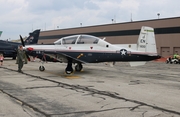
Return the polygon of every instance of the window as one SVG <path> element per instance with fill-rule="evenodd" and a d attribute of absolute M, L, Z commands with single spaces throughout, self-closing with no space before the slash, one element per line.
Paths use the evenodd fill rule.
<path fill-rule="evenodd" d="M 97 44 L 99 40 L 99 38 L 92 36 L 86 35 L 82 35 L 79 39 L 77 43 L 78 44 Z"/>
<path fill-rule="evenodd" d="M 64 44 L 75 44 L 77 39 L 77 36 L 72 36 L 74 37 L 68 37 L 63 39 L 62 42 Z"/>

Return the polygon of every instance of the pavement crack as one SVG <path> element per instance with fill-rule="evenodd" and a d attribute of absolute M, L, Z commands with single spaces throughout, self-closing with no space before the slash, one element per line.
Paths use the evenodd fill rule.
<path fill-rule="evenodd" d="M 138 105 L 130 109 L 130 111 L 133 111 L 141 106 L 144 106 L 142 105 Z"/>
<path fill-rule="evenodd" d="M 50 88 L 59 87 L 57 86 L 43 86 L 39 87 L 28 87 L 24 89 L 32 89 L 45 88 Z"/>
<path fill-rule="evenodd" d="M 27 113 L 30 117 L 34 117 L 32 116 L 23 108 L 23 104 L 22 107 L 22 108 L 25 113 Z"/>
<path fill-rule="evenodd" d="M 106 106 L 110 105 L 111 104 L 106 104 L 102 106 L 101 105 L 101 109 L 105 107 Z"/>
<path fill-rule="evenodd" d="M 3 90 L 0 89 L 1 92 L 16 100 L 19 102 L 20 102 L 21 106 L 26 106 L 33 109 L 35 111 L 45 116 L 46 117 L 50 117 L 50 115 L 45 113 L 46 112 L 44 112 L 33 106 L 27 103 L 12 95 L 8 93 Z"/>
<path fill-rule="evenodd" d="M 145 117 L 145 113 L 149 111 L 146 111 L 142 113 L 142 117 Z"/>

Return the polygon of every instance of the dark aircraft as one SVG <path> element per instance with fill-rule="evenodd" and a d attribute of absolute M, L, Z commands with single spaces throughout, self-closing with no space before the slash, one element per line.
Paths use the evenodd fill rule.
<path fill-rule="evenodd" d="M 16 59 L 17 52 L 16 51 L 19 45 L 21 45 L 21 43 L 14 42 L 8 41 L 0 40 L 0 53 L 2 53 L 4 57 L 13 57 L 11 58 Z M 36 44 L 37 44 L 39 36 L 40 30 L 41 29 L 38 29 L 31 33 L 29 33 L 29 37 L 25 40 L 25 45 Z"/>

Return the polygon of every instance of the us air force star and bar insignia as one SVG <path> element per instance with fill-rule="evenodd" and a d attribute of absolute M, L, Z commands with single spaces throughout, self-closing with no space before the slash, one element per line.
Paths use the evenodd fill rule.
<path fill-rule="evenodd" d="M 121 49 L 120 52 L 121 55 L 127 55 L 127 50 L 125 49 Z"/>

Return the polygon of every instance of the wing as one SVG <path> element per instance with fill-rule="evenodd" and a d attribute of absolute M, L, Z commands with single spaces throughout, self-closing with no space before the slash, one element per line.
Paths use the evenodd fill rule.
<path fill-rule="evenodd" d="M 88 62 L 81 60 L 79 56 L 81 56 L 81 54 L 76 57 L 74 56 L 72 56 L 67 53 L 61 53 L 57 52 L 59 53 L 53 52 L 44 52 L 44 55 L 55 59 L 59 61 L 60 62 L 65 62 L 66 63 L 68 58 L 71 58 L 73 61 L 73 63 L 79 63 L 77 62 L 84 63 L 88 63 Z"/>

